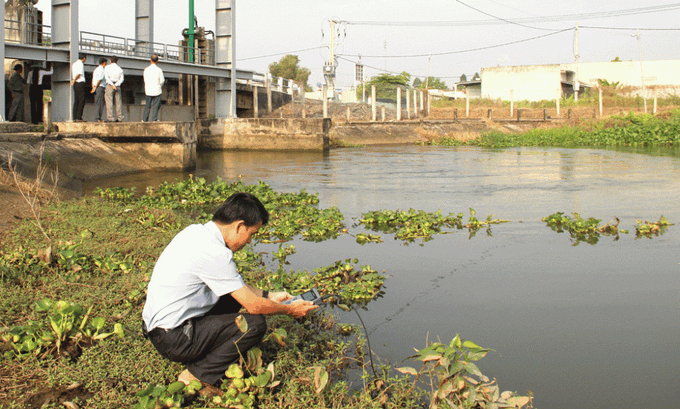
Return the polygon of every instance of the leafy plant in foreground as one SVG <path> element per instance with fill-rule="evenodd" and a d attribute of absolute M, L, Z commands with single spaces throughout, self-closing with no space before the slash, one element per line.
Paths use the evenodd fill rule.
<path fill-rule="evenodd" d="M 145 409 L 181 407 L 187 398 L 195 396 L 196 392 L 202 389 L 201 381 L 193 380 L 187 386 L 183 382 L 178 381 L 166 386 L 162 385 L 149 385 L 147 389 L 139 391 L 134 395 L 140 399 L 138 403 L 133 406 L 133 409 Z"/>
<path fill-rule="evenodd" d="M 396 368 L 400 373 L 416 376 L 412 388 L 416 388 L 416 384 L 423 375 L 428 376 L 433 387 L 431 398 L 430 408 L 519 408 L 529 405 L 532 397 L 522 396 L 516 396 L 512 393 L 507 391 L 501 393 L 499 387 L 487 377 L 483 375 L 474 362 L 479 360 L 486 356 L 490 349 L 483 348 L 471 341 L 463 340 L 458 335 L 447 345 L 436 342 L 421 350 L 417 350 L 417 354 L 408 358 L 423 362 L 420 370 L 410 367 Z"/>
<path fill-rule="evenodd" d="M 92 307 L 85 313 L 80 305 L 62 300 L 55 302 L 49 299 L 43 299 L 35 303 L 34 310 L 38 312 L 47 314 L 48 327 L 42 322 L 31 321 L 28 325 L 12 327 L 7 333 L 2 335 L 2 341 L 12 348 L 4 352 L 6 358 L 21 357 L 31 354 L 43 357 L 56 353 L 60 354 L 67 345 L 70 349 L 69 353 L 73 359 L 79 353 L 78 349 L 97 340 L 103 339 L 115 334 L 120 336 L 124 335 L 122 325 L 115 323 L 113 332 L 102 332 L 106 322 L 105 318 L 99 317 L 89 320 Z"/>

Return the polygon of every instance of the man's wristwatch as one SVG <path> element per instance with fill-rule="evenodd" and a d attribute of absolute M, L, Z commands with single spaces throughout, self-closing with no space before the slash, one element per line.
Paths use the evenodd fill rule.
<path fill-rule="evenodd" d="M 262 296 L 263 298 L 267 298 L 268 300 L 269 291 L 267 290 L 262 290 Z"/>

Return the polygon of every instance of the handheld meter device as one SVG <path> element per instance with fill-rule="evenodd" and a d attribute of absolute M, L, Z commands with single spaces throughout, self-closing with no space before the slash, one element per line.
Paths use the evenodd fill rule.
<path fill-rule="evenodd" d="M 282 304 L 290 304 L 298 300 L 311 301 L 316 305 L 320 305 L 323 299 L 318 292 L 316 288 L 311 289 L 311 290 L 293 297 L 293 298 L 287 300 L 282 302 Z"/>

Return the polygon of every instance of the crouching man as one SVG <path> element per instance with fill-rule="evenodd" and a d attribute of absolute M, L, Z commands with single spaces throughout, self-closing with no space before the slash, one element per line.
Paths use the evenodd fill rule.
<path fill-rule="evenodd" d="M 161 355 L 170 360 L 184 364 L 188 367 L 177 378 L 187 384 L 194 379 L 216 386 L 225 376 L 226 368 L 239 360 L 239 351 L 243 353 L 260 342 L 267 329 L 264 314 L 285 314 L 295 317 L 302 317 L 318 306 L 306 301 L 297 301 L 289 305 L 279 303 L 292 297 L 286 292 L 267 292 L 246 284 L 239 273 L 233 260 L 233 253 L 243 248 L 269 219 L 268 212 L 256 197 L 247 193 L 236 193 L 228 198 L 215 212 L 212 221 L 202 225 L 191 225 L 175 236 L 159 257 L 148 286 L 148 293 L 142 316 L 144 333 Z M 241 307 L 247 311 L 241 315 L 248 321 L 248 332 L 241 333 L 235 321 Z"/>

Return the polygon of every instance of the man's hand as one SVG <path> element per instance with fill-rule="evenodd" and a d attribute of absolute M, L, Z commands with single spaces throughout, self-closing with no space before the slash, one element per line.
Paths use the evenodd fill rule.
<path fill-rule="evenodd" d="M 305 316 L 310 311 L 319 307 L 311 302 L 300 300 L 290 304 L 280 304 L 279 300 L 284 301 L 292 297 L 286 291 L 270 293 L 267 299 L 261 297 L 261 290 L 257 289 L 248 285 L 246 285 L 230 293 L 234 298 L 238 302 L 251 314 L 284 314 L 298 318 Z"/>
<path fill-rule="evenodd" d="M 318 308 L 319 307 L 310 301 L 298 300 L 288 305 L 290 306 L 288 315 L 292 316 L 296 318 L 302 318 L 310 311 Z"/>
<path fill-rule="evenodd" d="M 268 299 L 274 302 L 281 303 L 289 299 L 290 299 L 294 297 L 287 292 L 288 291 L 282 291 L 280 292 L 270 292 L 268 296 Z"/>

